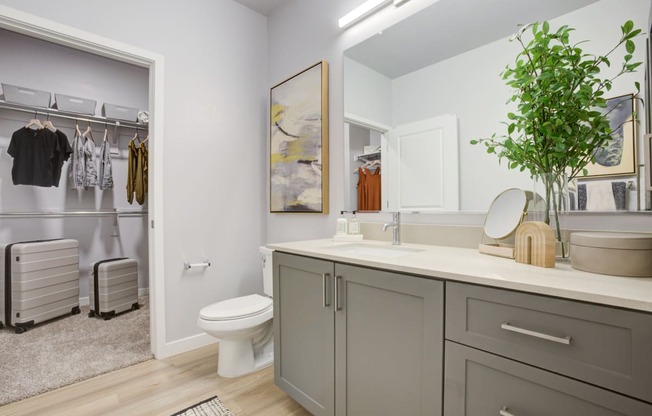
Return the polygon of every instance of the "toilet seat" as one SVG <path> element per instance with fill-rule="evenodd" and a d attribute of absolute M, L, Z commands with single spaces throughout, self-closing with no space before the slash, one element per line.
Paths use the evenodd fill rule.
<path fill-rule="evenodd" d="M 273 299 L 255 294 L 226 300 L 209 305 L 200 310 L 200 318 L 209 321 L 226 321 L 246 318 L 256 316 L 264 313 L 272 309 L 273 305 Z"/>

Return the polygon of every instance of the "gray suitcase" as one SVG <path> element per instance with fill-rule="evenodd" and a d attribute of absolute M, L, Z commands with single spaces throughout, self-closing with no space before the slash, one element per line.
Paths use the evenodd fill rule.
<path fill-rule="evenodd" d="M 15 327 L 15 333 L 23 333 L 29 326 L 70 313 L 75 314 L 80 313 L 79 302 L 79 258 L 78 241 L 71 239 L 58 239 L 56 240 L 43 240 L 5 244 L 0 244 L 0 328 L 4 325 Z"/>
<path fill-rule="evenodd" d="M 138 301 L 138 265 L 136 260 L 127 258 L 116 258 L 99 261 L 93 264 L 89 281 L 89 290 L 90 308 L 89 317 L 98 316 L 108 321 L 115 314 L 130 310 L 135 310 L 139 308 Z"/>

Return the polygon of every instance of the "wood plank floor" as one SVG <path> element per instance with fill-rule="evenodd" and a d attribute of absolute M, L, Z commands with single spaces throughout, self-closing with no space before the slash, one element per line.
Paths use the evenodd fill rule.
<path fill-rule="evenodd" d="M 215 395 L 236 415 L 284 416 L 293 415 L 311 415 L 273 384 L 273 366 L 250 375 L 233 379 L 219 377 L 216 372 L 218 348 L 215 344 L 162 360 L 152 360 L 23 400 L 0 407 L 0 414 L 4 416 L 31 415 L 127 415 L 131 416 L 150 415 L 170 415 L 191 405 Z"/>

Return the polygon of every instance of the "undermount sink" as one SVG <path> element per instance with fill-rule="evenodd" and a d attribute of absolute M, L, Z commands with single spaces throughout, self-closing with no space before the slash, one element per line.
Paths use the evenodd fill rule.
<path fill-rule="evenodd" d="M 357 255 L 378 257 L 391 258 L 396 258 L 424 251 L 421 249 L 408 248 L 399 246 L 382 246 L 367 244 L 361 244 L 358 243 L 354 244 L 350 244 L 327 247 L 323 248 L 344 253 Z"/>

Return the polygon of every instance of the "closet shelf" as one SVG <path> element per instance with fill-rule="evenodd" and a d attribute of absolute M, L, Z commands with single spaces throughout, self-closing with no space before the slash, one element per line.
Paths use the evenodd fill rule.
<path fill-rule="evenodd" d="M 29 106 L 7 102 L 0 100 L 0 109 L 10 110 L 15 111 L 64 119 L 74 120 L 80 122 L 93 123 L 118 127 L 123 127 L 135 129 L 148 130 L 148 125 L 142 123 L 110 119 L 105 117 L 84 115 L 62 111 L 55 109 Z"/>
<path fill-rule="evenodd" d="M 41 211 L 19 212 L 0 212 L 0 218 L 7 218 L 11 217 L 16 218 L 47 217 L 67 217 L 71 216 L 84 217 L 134 217 L 147 215 L 147 210 L 136 210 L 114 209 L 112 210 L 102 210 L 70 211 Z"/>
<path fill-rule="evenodd" d="M 381 151 L 379 149 L 379 151 L 366 154 L 363 154 L 355 156 L 355 160 L 365 162 L 380 159 L 381 155 Z"/>

